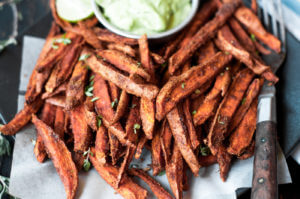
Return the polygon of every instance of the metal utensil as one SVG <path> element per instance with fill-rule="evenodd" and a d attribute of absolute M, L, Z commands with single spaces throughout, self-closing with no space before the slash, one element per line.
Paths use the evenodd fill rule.
<path fill-rule="evenodd" d="M 277 183 L 277 158 L 276 139 L 277 135 L 276 102 L 276 88 L 268 82 L 265 82 L 259 96 L 257 119 L 256 140 L 252 186 L 251 197 L 253 199 L 274 199 L 278 198 Z M 262 0 L 261 3 L 258 14 L 261 20 L 265 25 L 269 32 L 273 33 L 276 37 L 280 39 L 282 43 L 282 50 L 280 54 L 273 52 L 269 55 L 264 55 L 263 59 L 271 68 L 274 74 L 282 64 L 286 55 L 286 46 L 285 29 L 284 27 L 282 9 L 280 0 Z"/>

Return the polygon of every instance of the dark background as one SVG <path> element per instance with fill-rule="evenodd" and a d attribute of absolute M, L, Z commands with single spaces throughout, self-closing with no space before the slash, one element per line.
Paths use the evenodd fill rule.
<path fill-rule="evenodd" d="M 299 49 L 300 51 L 300 43 L 292 35 L 287 34 L 287 58 L 285 63 L 278 72 L 278 76 L 280 77 L 280 81 L 277 85 L 277 100 L 278 122 L 278 131 L 279 141 L 286 155 L 288 164 L 293 180 L 293 184 L 279 186 L 280 198 L 300 198 L 300 189 L 299 191 L 300 180 L 296 178 L 300 175 L 300 167 L 289 155 L 296 144 L 299 140 L 300 136 L 300 74 L 300 67 L 298 66 L 300 62 Z M 22 36 L 25 34 L 41 37 L 45 37 L 50 27 L 50 23 L 52 19 L 49 11 L 48 0 L 14 0 L 17 8 L 18 24 L 18 35 L 17 40 L 18 44 L 7 47 L 4 51 L 0 53 L 0 124 L 10 120 L 15 115 L 17 108 L 17 101 L 19 81 L 19 77 L 22 48 Z M 11 6 L 5 4 L 0 10 L 0 41 L 8 38 L 13 29 L 13 14 Z M 4 156 L 0 158 L 0 175 L 9 176 L 12 156 Z M 250 198 L 250 191 L 248 190 L 238 198 Z M 13 147 L 13 137 L 8 138 Z M 6 2 L 6 0 L 0 0 L 0 2 Z"/>

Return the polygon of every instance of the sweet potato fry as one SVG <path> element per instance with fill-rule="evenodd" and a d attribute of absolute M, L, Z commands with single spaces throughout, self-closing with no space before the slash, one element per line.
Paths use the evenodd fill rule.
<path fill-rule="evenodd" d="M 215 77 L 225 66 L 231 59 L 231 55 L 227 55 L 220 52 L 213 57 L 203 65 L 198 65 L 200 66 L 193 67 L 189 70 L 178 76 L 172 77 L 169 80 L 162 88 L 159 93 L 156 99 L 156 119 L 160 120 L 174 107 L 175 107 L 178 102 L 195 91 L 196 89 L 201 87 L 205 83 Z"/>
<path fill-rule="evenodd" d="M 230 143 L 228 149 L 227 147 L 227 152 L 233 155 L 235 155 L 240 156 L 251 143 L 256 127 L 256 120 L 257 104 L 257 100 L 255 100 L 251 105 L 251 106 L 243 118 L 241 122 L 237 128 L 231 135 L 229 139 Z"/>
<path fill-rule="evenodd" d="M 54 126 L 54 131 L 60 138 L 61 139 L 63 140 L 64 138 L 65 128 L 64 130 L 65 120 L 65 113 L 61 107 L 56 107 L 55 119 Z"/>
<path fill-rule="evenodd" d="M 47 81 L 45 85 L 45 89 L 47 93 L 52 93 L 54 90 L 58 85 L 57 78 L 59 73 L 61 69 L 61 66 L 59 62 L 58 64 L 56 64 L 51 72 L 51 73 L 48 80 Z"/>
<path fill-rule="evenodd" d="M 115 187 L 115 183 L 117 179 L 118 172 L 117 168 L 108 164 L 103 165 L 95 158 L 97 157 L 90 157 L 90 159 L 93 165 L 102 178 L 110 185 L 121 195 L 126 199 L 146 199 L 147 195 L 147 191 L 132 181 L 133 180 L 126 175 L 125 175 L 119 187 L 117 188 Z"/>
<path fill-rule="evenodd" d="M 54 165 L 64 185 L 66 193 L 68 199 L 72 199 L 75 197 L 76 191 L 78 184 L 78 173 L 75 165 L 72 159 L 71 154 L 64 143 L 52 129 L 40 120 L 34 115 L 32 117 L 32 121 L 36 127 L 39 135 L 41 136 L 46 148 L 48 153 L 51 158 Z"/>
<path fill-rule="evenodd" d="M 281 42 L 275 36 L 271 34 L 266 31 L 258 17 L 248 8 L 244 6 L 239 7 L 234 14 L 238 21 L 242 23 L 248 30 L 249 32 L 254 34 L 256 37 L 258 39 L 268 46 L 273 50 L 278 53 L 281 51 Z"/>
<path fill-rule="evenodd" d="M 234 0 L 228 3 L 224 3 L 220 8 L 213 19 L 207 23 L 201 28 L 198 31 L 189 41 L 186 45 L 181 47 L 178 51 L 171 56 L 169 60 L 169 70 L 170 74 L 174 74 L 175 71 L 189 59 L 200 46 L 206 43 L 210 38 L 214 37 L 215 34 L 218 29 L 225 24 L 226 20 L 232 15 L 239 5 L 240 5 L 241 1 L 237 0 Z"/>
<path fill-rule="evenodd" d="M 196 89 L 194 93 L 191 94 L 190 97 L 193 101 L 194 100 L 198 98 L 204 94 L 204 93 L 210 89 L 213 82 L 213 79 L 210 80 L 203 84 L 200 88 Z"/>
<path fill-rule="evenodd" d="M 263 79 L 259 80 L 260 79 L 255 79 L 250 85 L 241 104 L 234 115 L 230 125 L 229 132 L 231 132 L 238 126 L 240 122 L 244 117 L 244 116 L 248 110 L 253 101 L 256 99 L 259 93 L 261 87 L 263 83 Z"/>
<path fill-rule="evenodd" d="M 120 119 L 125 113 L 128 108 L 128 106 L 130 98 L 129 94 L 124 90 L 122 90 L 120 97 L 120 99 L 115 113 L 114 118 L 113 118 L 111 123 L 113 124 L 119 121 Z M 137 105 L 132 105 L 135 106 Z"/>
<path fill-rule="evenodd" d="M 120 142 L 114 134 L 109 130 L 108 129 L 108 134 L 110 150 L 110 155 L 112 160 L 112 164 L 115 165 L 117 164 L 117 162 L 119 159 L 121 155 L 120 150 L 121 144 Z"/>
<path fill-rule="evenodd" d="M 56 112 L 56 106 L 46 103 L 43 108 L 42 112 L 41 119 L 45 124 L 52 128 L 53 128 L 55 120 Z M 43 163 L 47 156 L 44 144 L 42 140 L 42 138 L 37 132 L 36 143 L 34 147 L 34 153 L 38 162 Z"/>
<path fill-rule="evenodd" d="M 85 101 L 83 107 L 84 105 L 84 110 L 85 118 L 84 118 L 87 123 L 89 126 L 93 131 L 97 131 L 98 127 L 97 126 L 98 121 L 97 120 L 97 116 L 94 109 L 94 105 L 92 101 L 91 103 L 92 98 L 91 97 L 87 97 Z"/>
<path fill-rule="evenodd" d="M 208 145 L 213 155 L 216 155 L 220 146 L 228 134 L 227 130 L 228 130 L 232 117 L 242 100 L 243 96 L 252 80 L 254 75 L 250 70 L 246 68 L 241 71 L 237 74 L 226 95 L 222 101 L 219 107 L 215 116 L 211 127 L 208 136 Z"/>
<path fill-rule="evenodd" d="M 158 199 L 173 199 L 173 198 L 159 183 L 149 176 L 146 172 L 141 169 L 137 169 L 133 168 L 129 170 L 129 172 L 130 174 L 138 177 L 144 181 L 150 188 L 154 194 Z"/>
<path fill-rule="evenodd" d="M 267 55 L 271 54 L 271 50 L 266 49 L 266 48 L 257 41 L 254 42 L 257 50 L 261 53 L 265 55 Z"/>
<path fill-rule="evenodd" d="M 185 29 L 183 32 L 178 34 L 175 38 L 168 42 L 167 43 L 165 46 L 165 48 L 163 58 L 166 60 L 177 50 L 180 43 L 184 37 L 186 32 Z"/>
<path fill-rule="evenodd" d="M 72 130 L 74 137 L 74 150 L 75 152 L 78 151 L 82 152 L 87 151 L 90 145 L 91 139 L 91 130 L 85 120 L 84 121 L 85 115 L 84 110 L 84 106 L 83 104 L 79 106 L 70 111 L 71 117 L 70 115 L 71 119 Z"/>
<path fill-rule="evenodd" d="M 254 155 L 255 147 L 255 141 L 253 140 L 249 146 L 245 149 L 244 153 L 240 156 L 238 156 L 238 159 L 243 160 L 247 159 L 253 156 Z"/>
<path fill-rule="evenodd" d="M 41 106 L 42 106 L 43 102 L 40 98 L 37 98 L 35 101 L 30 104 L 29 105 L 25 103 L 24 107 L 21 111 L 17 113 L 13 119 L 8 123 L 5 125 L 0 126 L 0 132 L 5 135 L 14 135 L 22 128 L 31 120 L 31 115 L 37 113 Z"/>
<path fill-rule="evenodd" d="M 159 174 L 163 169 L 164 167 L 164 163 L 163 154 L 160 141 L 160 134 L 158 131 L 156 132 L 155 133 L 151 143 L 151 147 L 152 163 L 152 167 L 153 173 L 151 173 L 155 176 Z"/>
<path fill-rule="evenodd" d="M 117 50 L 124 53 L 125 54 L 130 55 L 128 56 L 135 57 L 136 55 L 136 50 L 131 47 L 131 46 L 123 44 L 113 43 L 111 43 L 107 45 L 107 48 L 111 50 Z"/>
<path fill-rule="evenodd" d="M 217 163 L 217 159 L 216 156 L 215 156 L 211 154 L 210 155 L 204 156 L 199 156 L 199 164 L 204 167 L 207 167 L 212 165 L 216 163 Z"/>
<path fill-rule="evenodd" d="M 177 145 L 174 145 L 174 148 L 172 153 L 172 157 L 170 163 L 167 163 L 166 168 L 166 173 L 168 181 L 174 196 L 175 196 L 176 199 L 181 199 L 182 197 L 182 188 L 183 166 L 184 162 L 179 148 Z"/>
<path fill-rule="evenodd" d="M 66 104 L 65 106 L 65 96 L 63 95 L 57 95 L 46 99 L 45 101 L 46 103 L 50 103 L 50 104 L 65 108 Z"/>
<path fill-rule="evenodd" d="M 197 148 L 200 143 L 200 141 L 196 131 L 194 125 L 192 117 L 190 110 L 190 101 L 189 99 L 185 99 L 185 101 L 183 103 L 183 111 L 185 119 L 185 121 L 189 135 L 191 145 L 194 151 Z"/>
<path fill-rule="evenodd" d="M 195 114 L 193 116 L 193 121 L 195 125 L 200 125 L 204 123 L 207 119 L 214 115 L 219 101 L 220 101 L 221 97 L 225 95 L 231 82 L 231 76 L 229 71 L 224 71 L 221 76 L 220 74 L 216 79 L 216 81 L 212 90 L 208 93 L 203 102 L 197 109 Z"/>
<path fill-rule="evenodd" d="M 164 156 L 165 162 L 167 165 L 170 161 L 172 152 L 171 146 L 172 142 L 172 132 L 168 123 L 167 119 L 166 118 L 163 122 L 161 129 L 160 136 L 160 140 L 162 149 Z"/>
<path fill-rule="evenodd" d="M 46 99 L 54 96 L 58 94 L 64 93 L 66 91 L 67 87 L 67 82 L 63 84 L 62 84 L 58 87 L 52 92 L 44 92 L 42 95 L 42 99 Z"/>
<path fill-rule="evenodd" d="M 256 51 L 256 47 L 254 43 L 251 39 L 248 34 L 234 17 L 233 17 L 229 19 L 229 24 L 231 28 L 231 29 L 235 35 L 238 39 L 239 41 L 246 50 L 252 53 L 255 53 Z"/>
<path fill-rule="evenodd" d="M 150 80 L 150 75 L 141 67 L 140 67 L 138 62 L 132 58 L 123 53 L 119 51 L 113 50 L 100 50 L 102 51 L 98 51 L 97 54 L 119 69 L 129 73 L 130 74 L 135 74 L 139 75 L 145 79 L 148 80 Z"/>
<path fill-rule="evenodd" d="M 137 148 L 133 147 L 128 146 L 126 149 L 126 152 L 122 163 L 119 169 L 119 171 L 116 183 L 115 185 L 117 189 L 120 185 L 120 181 L 121 182 L 125 175 L 126 170 L 128 169 L 129 165 L 133 158 L 135 151 L 135 149 Z"/>
<path fill-rule="evenodd" d="M 85 41 L 96 49 L 103 49 L 103 45 L 101 41 L 98 38 L 96 34 L 93 30 L 93 29 L 88 27 L 84 22 L 80 22 L 79 20 L 78 25 L 79 25 L 78 30 L 80 30 L 76 33 L 78 33 L 83 37 Z"/>
<path fill-rule="evenodd" d="M 155 63 L 159 65 L 164 64 L 166 61 L 163 57 L 156 53 L 152 52 L 150 52 L 150 55 Z"/>
<path fill-rule="evenodd" d="M 251 0 L 251 8 L 254 13 L 257 14 L 257 8 L 258 10 L 257 1 L 255 0 Z"/>
<path fill-rule="evenodd" d="M 136 150 L 135 157 L 134 155 L 135 159 L 139 159 L 142 153 L 142 151 L 145 145 L 148 140 L 145 135 L 146 134 L 142 134 L 139 139 Z"/>
<path fill-rule="evenodd" d="M 208 41 L 207 43 L 200 48 L 199 49 L 197 53 L 198 57 L 197 60 L 197 64 L 199 65 L 203 64 L 207 61 L 217 53 L 216 49 L 212 41 Z"/>
<path fill-rule="evenodd" d="M 150 51 L 148 45 L 147 35 L 145 34 L 141 36 L 141 37 L 138 41 L 139 47 L 139 51 L 141 63 L 142 65 L 149 74 L 150 74 L 151 78 L 151 80 L 152 84 L 155 80 L 155 69 L 150 56 Z"/>
<path fill-rule="evenodd" d="M 66 92 L 66 110 L 70 110 L 72 109 L 81 103 L 84 99 L 84 92 L 85 82 L 87 78 L 88 71 L 85 65 L 82 61 L 80 61 L 75 65 L 74 70 L 68 84 Z"/>
<path fill-rule="evenodd" d="M 133 45 L 137 45 L 137 43 L 138 43 L 136 39 L 134 39 L 123 37 L 119 35 L 113 33 L 106 29 L 103 29 L 101 28 L 96 27 L 93 29 L 97 36 L 99 40 L 106 42 L 121 44 Z"/>
<path fill-rule="evenodd" d="M 117 101 L 119 100 L 120 90 L 116 85 L 111 82 L 108 82 L 110 95 L 111 99 L 111 101 Z"/>
<path fill-rule="evenodd" d="M 144 98 L 141 98 L 140 109 L 142 124 L 143 129 L 145 134 L 147 138 L 151 140 L 153 137 L 154 128 L 155 124 L 155 104 L 154 102 Z"/>
<path fill-rule="evenodd" d="M 220 171 L 220 176 L 223 182 L 225 182 L 229 171 L 232 157 L 228 152 L 227 154 L 226 148 L 222 145 L 220 145 L 218 149 L 217 156 L 217 161 L 219 165 Z"/>
<path fill-rule="evenodd" d="M 109 152 L 109 141 L 107 129 L 102 125 L 98 128 L 95 142 L 95 156 L 97 159 L 99 163 L 105 164 L 106 162 L 107 156 Z"/>
<path fill-rule="evenodd" d="M 127 77 L 111 68 L 111 67 L 102 60 L 97 59 L 96 56 L 92 55 L 87 59 L 87 64 L 91 67 L 94 72 L 99 74 L 105 79 L 114 83 L 115 85 L 129 93 L 137 96 L 146 98 L 150 100 L 154 99 L 157 95 L 159 90 L 156 86 L 148 84 L 139 84 Z"/>
<path fill-rule="evenodd" d="M 245 50 L 243 48 L 236 39 L 232 33 L 227 25 L 224 25 L 218 32 L 218 36 L 216 40 L 215 41 L 216 44 L 221 50 L 226 51 L 230 53 L 243 63 L 255 73 L 259 75 L 261 75 L 268 80 L 275 83 L 279 80 L 278 79 L 272 72 L 269 66 L 263 64 L 262 61 L 258 60 Z"/>
<path fill-rule="evenodd" d="M 172 131 L 173 136 L 175 140 L 176 145 L 178 145 L 178 147 L 183 157 L 186 161 L 191 170 L 195 176 L 198 176 L 198 174 L 200 167 L 196 156 L 193 151 L 189 138 L 186 131 L 186 128 L 183 122 L 183 115 L 179 112 L 178 108 L 175 108 L 167 114 L 167 116 L 168 122 Z"/>

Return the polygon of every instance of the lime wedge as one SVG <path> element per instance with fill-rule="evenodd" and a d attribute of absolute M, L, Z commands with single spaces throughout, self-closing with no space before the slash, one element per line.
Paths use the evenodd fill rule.
<path fill-rule="evenodd" d="M 58 15 L 63 19 L 70 22 L 76 22 L 87 18 L 93 15 L 93 12 L 90 0 L 56 0 L 56 6 Z"/>

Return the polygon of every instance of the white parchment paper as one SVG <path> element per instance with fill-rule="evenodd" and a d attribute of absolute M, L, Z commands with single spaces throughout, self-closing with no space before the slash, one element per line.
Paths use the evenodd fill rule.
<path fill-rule="evenodd" d="M 16 139 L 13 156 L 10 186 L 10 193 L 23 199 L 61 199 L 65 198 L 65 194 L 63 185 L 51 161 L 49 160 L 42 164 L 36 161 L 33 151 L 34 147 L 31 140 L 35 139 L 36 133 L 33 125 L 29 125 L 16 135 Z M 184 193 L 184 198 L 189 199 L 202 199 L 206 198 L 211 199 L 232 199 L 236 198 L 235 193 L 235 189 L 243 187 L 251 187 L 252 176 L 253 158 L 241 161 L 235 161 L 233 164 L 226 182 L 222 182 L 219 176 L 219 168 L 217 164 L 206 168 L 201 168 L 199 177 L 195 178 L 190 173 L 190 191 Z M 87 172 L 81 172 L 79 175 L 79 186 L 77 194 L 77 198 L 86 199 L 122 198 L 98 175 L 94 168 Z M 31 73 L 45 40 L 25 35 L 24 39 L 20 87 L 20 90 L 25 90 Z M 278 159 L 278 181 L 280 184 L 292 182 L 283 153 L 279 148 Z M 136 160 L 132 164 L 138 164 L 141 168 L 146 166 L 151 163 L 150 153 L 144 149 L 142 156 L 143 162 Z M 170 190 L 166 175 L 155 177 L 169 192 Z M 18 106 L 20 110 L 23 106 L 24 100 L 24 96 L 20 95 Z M 142 186 L 148 189 L 146 185 L 139 181 Z M 149 198 L 154 198 L 150 191 Z"/>

